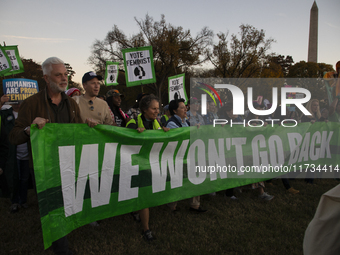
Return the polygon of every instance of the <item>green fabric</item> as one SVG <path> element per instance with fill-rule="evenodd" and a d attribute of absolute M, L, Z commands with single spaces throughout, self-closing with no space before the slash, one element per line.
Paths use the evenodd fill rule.
<path fill-rule="evenodd" d="M 292 164 L 298 172 L 307 163 L 333 165 L 333 170 L 340 157 L 339 138 L 339 123 L 303 123 L 293 128 L 271 125 L 266 127 L 218 126 L 184 127 L 165 132 L 161 130 L 146 130 L 140 133 L 133 129 L 102 125 L 90 128 L 85 124 L 65 124 L 49 123 L 40 131 L 36 126 L 31 125 L 31 139 L 35 174 L 45 248 L 49 247 L 51 243 L 79 227 L 94 221 L 103 219 L 196 196 L 253 183 L 284 174 L 280 172 L 265 174 L 261 172 L 245 173 L 241 176 L 237 171 L 224 173 L 194 172 L 201 166 L 248 166 L 273 165 L 282 159 L 281 164 L 288 167 L 290 158 L 297 158 Z M 292 136 L 301 138 L 301 143 L 296 145 Z M 79 203 L 72 202 L 72 197 L 77 198 Z"/>

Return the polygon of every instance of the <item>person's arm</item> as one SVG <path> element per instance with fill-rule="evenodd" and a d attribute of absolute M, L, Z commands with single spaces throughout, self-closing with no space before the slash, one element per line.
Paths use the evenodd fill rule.
<path fill-rule="evenodd" d="M 334 113 L 338 102 L 338 98 L 336 97 L 332 102 L 329 108 L 329 116 L 333 114 Z"/>
<path fill-rule="evenodd" d="M 1 97 L 0 102 L 0 108 L 7 102 L 9 101 L 9 96 L 5 94 Z"/>
<path fill-rule="evenodd" d="M 146 129 L 144 128 L 138 127 L 138 126 L 135 119 L 131 119 L 127 124 L 126 127 L 131 129 L 135 129 L 139 132 L 137 133 L 141 133 Z"/>
<path fill-rule="evenodd" d="M 30 138 L 30 127 L 32 124 L 36 124 L 39 129 L 43 128 L 48 121 L 49 120 L 42 117 L 34 117 L 32 114 L 32 109 L 33 108 L 28 105 L 27 101 L 24 101 L 21 105 L 18 113 L 18 117 L 15 122 L 15 124 L 13 128 L 9 134 L 9 140 L 12 144 L 17 145 L 29 142 Z"/>

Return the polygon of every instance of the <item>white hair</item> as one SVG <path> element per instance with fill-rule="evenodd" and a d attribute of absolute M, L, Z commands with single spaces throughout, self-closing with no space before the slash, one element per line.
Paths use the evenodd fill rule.
<path fill-rule="evenodd" d="M 65 64 L 62 60 L 56 57 L 51 57 L 47 59 L 42 63 L 42 67 L 43 75 L 50 75 L 50 74 L 52 70 L 52 65 L 57 64 Z"/>

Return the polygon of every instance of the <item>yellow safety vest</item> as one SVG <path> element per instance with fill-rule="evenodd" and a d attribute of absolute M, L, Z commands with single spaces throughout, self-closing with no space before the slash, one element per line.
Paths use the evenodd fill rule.
<path fill-rule="evenodd" d="M 141 117 L 142 114 L 139 114 L 137 118 L 138 126 L 140 128 L 145 128 L 143 124 L 143 121 Z M 154 130 L 159 129 L 161 129 L 161 127 L 156 119 L 153 122 L 153 128 Z M 126 128 L 129 124 L 133 123 L 136 124 L 136 123 L 135 119 L 131 119 L 126 125 Z"/>

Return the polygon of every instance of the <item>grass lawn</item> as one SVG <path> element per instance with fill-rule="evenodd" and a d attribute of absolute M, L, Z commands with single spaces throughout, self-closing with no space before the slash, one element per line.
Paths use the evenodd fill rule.
<path fill-rule="evenodd" d="M 245 190 L 241 193 L 234 191 L 239 200 L 235 201 L 225 199 L 222 192 L 218 192 L 216 196 L 205 195 L 201 197 L 201 206 L 209 211 L 202 214 L 196 214 L 189 211 L 188 201 L 182 201 L 178 203 L 179 212 L 175 214 L 170 213 L 169 208 L 165 205 L 160 206 L 150 209 L 150 228 L 158 239 L 149 244 L 141 238 L 141 225 L 133 221 L 130 214 L 118 216 L 100 221 L 100 227 L 92 227 L 87 225 L 77 229 L 68 235 L 71 249 L 75 254 L 205 254 L 226 254 L 230 255 L 241 254 L 275 254 L 290 255 L 303 253 L 302 244 L 305 230 L 313 217 L 322 194 L 339 184 L 339 181 L 331 179 L 321 179 L 315 180 L 315 185 L 306 185 L 303 180 L 291 180 L 291 185 L 296 189 L 301 190 L 299 194 L 294 195 L 287 193 L 282 184 L 281 180 L 273 180 L 273 186 L 267 185 L 266 191 L 275 197 L 272 201 L 266 202 L 259 200 L 257 191 Z M 21 209 L 15 214 L 9 214 L 10 200 L 0 197 L 0 254 L 53 254 L 51 249 L 44 251 L 37 199 L 33 191 L 29 189 L 29 209 Z"/>

